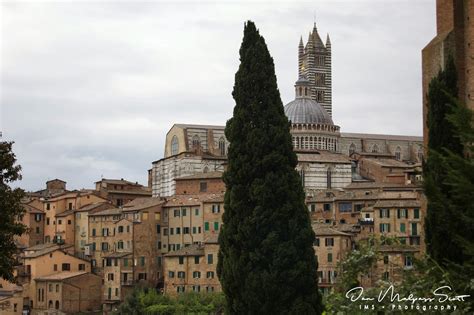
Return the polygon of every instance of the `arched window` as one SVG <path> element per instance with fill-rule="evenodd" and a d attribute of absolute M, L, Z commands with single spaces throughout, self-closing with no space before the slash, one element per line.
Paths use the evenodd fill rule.
<path fill-rule="evenodd" d="M 307 91 L 307 87 L 305 87 L 305 96 L 309 95 L 308 94 Z"/>
<path fill-rule="evenodd" d="M 395 159 L 397 160 L 401 160 L 401 149 L 398 145 L 395 151 Z"/>
<path fill-rule="evenodd" d="M 418 162 L 422 162 L 424 158 L 423 148 L 421 146 L 419 147 L 418 148 L 417 154 Z"/>
<path fill-rule="evenodd" d="M 58 309 L 59 309 L 59 301 L 56 300 L 55 304 L 55 308 Z"/>
<path fill-rule="evenodd" d="M 351 154 L 355 153 L 356 149 L 356 145 L 353 143 L 352 143 L 349 148 L 349 155 L 353 155 Z"/>
<path fill-rule="evenodd" d="M 376 144 L 375 143 L 372 147 L 372 148 L 371 152 L 374 153 L 378 153 L 379 151 L 378 145 Z"/>
<path fill-rule="evenodd" d="M 209 172 L 209 168 L 206 166 L 205 168 L 204 166 L 203 173 L 208 173 Z"/>
<path fill-rule="evenodd" d="M 332 171 L 329 167 L 327 170 L 327 189 L 331 189 L 332 187 Z"/>
<path fill-rule="evenodd" d="M 299 171 L 301 179 L 301 183 L 304 189 L 305 185 L 305 172 L 303 168 Z"/>
<path fill-rule="evenodd" d="M 175 136 L 177 135 L 173 136 L 171 143 L 171 155 L 174 155 L 178 154 L 179 150 L 179 144 L 177 136 Z"/>
<path fill-rule="evenodd" d="M 220 154 L 221 156 L 225 156 L 226 153 L 225 140 L 222 136 L 219 140 L 219 148 Z"/>
<path fill-rule="evenodd" d="M 194 149 L 198 148 L 201 145 L 199 136 L 198 135 L 194 135 L 192 139 L 192 145 Z"/>
<path fill-rule="evenodd" d="M 48 304 L 48 308 L 51 308 L 49 309 L 53 308 L 53 301 L 51 300 L 49 300 Z"/>

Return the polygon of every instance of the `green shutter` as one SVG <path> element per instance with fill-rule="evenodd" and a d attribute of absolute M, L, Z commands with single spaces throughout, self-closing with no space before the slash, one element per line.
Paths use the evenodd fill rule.
<path fill-rule="evenodd" d="M 205 222 L 205 228 L 204 226 L 205 231 L 209 231 L 209 222 Z"/>
<path fill-rule="evenodd" d="M 217 231 L 218 231 L 219 227 L 219 222 L 214 222 L 214 230 Z"/>
<path fill-rule="evenodd" d="M 401 223 L 400 226 L 400 232 L 405 232 L 406 231 L 405 224 L 406 223 Z"/>

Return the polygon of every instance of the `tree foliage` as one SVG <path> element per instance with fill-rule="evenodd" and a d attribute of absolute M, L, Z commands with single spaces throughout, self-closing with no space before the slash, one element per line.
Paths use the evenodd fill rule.
<path fill-rule="evenodd" d="M 225 304 L 225 299 L 222 293 L 182 293 L 175 297 L 159 294 L 155 289 L 135 289 L 127 296 L 125 300 L 114 313 L 118 315 L 140 314 L 153 315 L 158 314 L 163 315 L 170 314 L 222 314 Z"/>
<path fill-rule="evenodd" d="M 273 60 L 262 37 L 253 22 L 249 21 L 245 25 L 243 41 L 240 50 L 240 65 L 235 77 L 233 96 L 236 103 L 232 118 L 226 123 L 225 134 L 230 143 L 228 155 L 228 166 L 224 176 L 227 189 L 225 195 L 225 212 L 223 216 L 223 227 L 219 236 L 220 249 L 217 270 L 227 301 L 227 311 L 232 314 L 317 314 L 322 312 L 321 299 L 317 286 L 317 263 L 312 245 L 315 237 L 311 225 L 308 211 L 304 202 L 304 193 L 299 176 L 295 170 L 297 159 L 293 151 L 289 129 L 290 125 L 284 111 L 277 85 Z"/>
<path fill-rule="evenodd" d="M 0 276 L 5 280 L 13 281 L 13 268 L 16 262 L 15 253 L 18 251 L 13 238 L 26 232 L 26 227 L 22 224 L 17 221 L 23 214 L 24 210 L 21 204 L 21 200 L 24 196 L 24 191 L 19 188 L 12 189 L 9 184 L 21 179 L 21 167 L 16 164 L 16 159 L 15 155 L 12 151 L 13 142 L 0 142 L 0 220 Z"/>

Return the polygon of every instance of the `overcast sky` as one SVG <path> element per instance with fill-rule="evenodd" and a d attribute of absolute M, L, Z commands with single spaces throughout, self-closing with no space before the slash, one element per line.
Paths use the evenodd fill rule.
<path fill-rule="evenodd" d="M 29 190 L 41 189 L 48 179 L 60 178 L 68 182 L 68 188 L 92 188 L 94 182 L 102 178 L 124 178 L 146 184 L 147 172 L 152 162 L 163 156 L 165 135 L 173 123 L 224 124 L 231 114 L 234 103 L 231 94 L 235 72 L 238 67 L 238 51 L 242 38 L 244 21 L 252 19 L 264 37 L 275 62 L 277 78 L 283 102 L 287 103 L 294 98 L 293 85 L 297 77 L 297 50 L 300 34 L 306 40 L 315 16 L 319 34 L 324 39 L 330 34 L 333 52 L 333 118 L 343 132 L 355 132 L 422 135 L 421 50 L 435 34 L 435 0 L 382 1 L 331 1 L 202 2 L 74 1 L 21 2 L 1 1 L 1 89 L 0 128 L 3 132 L 3 140 L 15 140 L 14 150 L 23 169 L 22 187 Z"/>

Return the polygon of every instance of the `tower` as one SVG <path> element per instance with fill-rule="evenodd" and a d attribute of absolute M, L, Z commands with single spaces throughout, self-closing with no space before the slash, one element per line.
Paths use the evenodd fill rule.
<path fill-rule="evenodd" d="M 328 35 L 324 45 L 317 31 L 316 23 L 314 23 L 313 29 L 309 34 L 308 40 L 305 47 L 301 37 L 298 48 L 298 75 L 306 77 L 310 82 L 311 98 L 315 101 L 321 104 L 332 118 L 332 82 L 331 59 L 331 43 Z"/>

